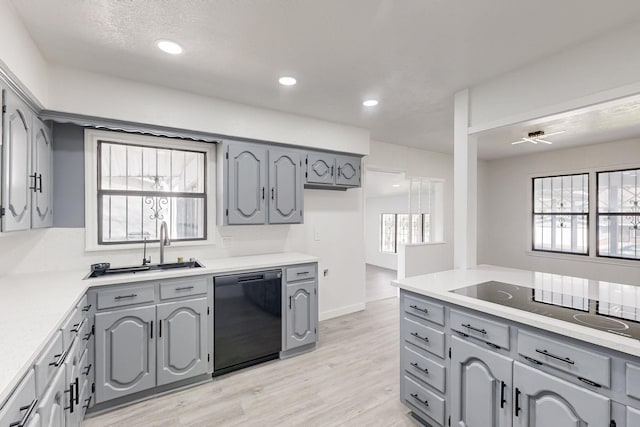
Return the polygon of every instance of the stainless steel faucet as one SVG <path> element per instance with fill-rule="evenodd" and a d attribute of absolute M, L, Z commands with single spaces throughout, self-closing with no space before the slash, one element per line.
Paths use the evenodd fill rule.
<path fill-rule="evenodd" d="M 160 264 L 164 264 L 164 250 L 165 246 L 170 246 L 171 242 L 168 233 L 168 227 L 166 221 L 162 221 L 160 227 Z"/>

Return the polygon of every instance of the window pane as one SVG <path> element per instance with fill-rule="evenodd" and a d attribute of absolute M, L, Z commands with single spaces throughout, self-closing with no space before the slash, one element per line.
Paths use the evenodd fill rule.
<path fill-rule="evenodd" d="M 397 214 L 397 241 L 398 245 L 403 244 L 407 244 L 409 236 L 409 214 Z"/>
<path fill-rule="evenodd" d="M 640 213 L 640 169 L 633 170 L 601 173 L 598 174 L 599 212 L 616 212 L 620 213 L 625 212 Z"/>
<path fill-rule="evenodd" d="M 599 215 L 598 240 L 598 255 L 605 256 L 636 259 L 640 259 L 640 214 L 638 215 Z"/>
<path fill-rule="evenodd" d="M 533 208 L 535 213 L 588 213 L 588 174 L 579 174 L 554 177 L 536 178 L 533 179 Z"/>
<path fill-rule="evenodd" d="M 412 243 L 420 243 L 423 241 L 422 228 L 422 214 L 412 214 L 411 217 L 412 239 Z"/>
<path fill-rule="evenodd" d="M 539 250 L 544 250 L 583 254 L 587 253 L 588 236 L 587 221 L 587 215 L 542 215 L 536 214 L 534 217 L 534 249 Z"/>
<path fill-rule="evenodd" d="M 381 244 L 380 248 L 381 252 L 385 252 L 394 253 L 396 250 L 395 238 L 396 234 L 395 214 L 381 214 Z"/>
<path fill-rule="evenodd" d="M 430 219 L 430 214 L 426 213 L 422 215 L 423 219 L 423 242 L 431 242 L 432 240 L 431 234 Z"/>

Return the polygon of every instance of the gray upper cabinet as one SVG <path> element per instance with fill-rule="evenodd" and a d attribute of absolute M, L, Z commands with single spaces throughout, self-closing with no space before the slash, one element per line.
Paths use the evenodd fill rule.
<path fill-rule="evenodd" d="M 37 118 L 34 119 L 33 146 L 32 160 L 35 183 L 35 188 L 32 193 L 32 228 L 50 227 L 53 221 L 52 208 L 52 194 L 53 187 L 52 160 L 52 130 L 44 123 Z"/>
<path fill-rule="evenodd" d="M 358 187 L 361 185 L 361 174 L 360 165 L 361 161 L 360 158 L 351 156 L 338 156 L 336 159 L 336 184 L 341 186 Z"/>
<path fill-rule="evenodd" d="M 30 152 L 32 133 L 33 114 L 19 99 L 12 91 L 4 90 L 6 111 L 4 115 L 4 122 L 2 152 L 2 207 L 4 211 L 2 218 L 2 231 L 11 231 L 26 230 L 30 228 L 31 213 L 30 215 L 31 193 L 35 185 L 35 178 L 30 174 L 31 166 Z"/>
<path fill-rule="evenodd" d="M 154 335 L 155 306 L 147 306 L 110 312 L 96 313 L 95 320 L 96 402 L 98 403 L 154 387 L 156 382 L 156 346 Z"/>
<path fill-rule="evenodd" d="M 303 189 L 301 168 L 302 164 L 301 156 L 299 152 L 289 150 L 269 149 L 269 223 L 274 224 L 302 223 L 303 196 Z"/>
<path fill-rule="evenodd" d="M 514 386 L 514 427 L 521 427 L 585 427 L 608 426 L 610 422 L 610 399 L 550 375 L 515 361 L 513 370 Z"/>
<path fill-rule="evenodd" d="M 451 409 L 452 425 L 463 427 L 477 426 L 494 427 L 510 427 L 512 423 L 511 391 L 512 387 L 512 368 L 513 360 L 492 351 L 464 341 L 454 336 L 451 340 Z"/>
<path fill-rule="evenodd" d="M 203 297 L 198 299 L 159 304 L 157 306 L 158 335 L 157 346 L 158 358 L 157 385 L 161 385 L 207 373 L 208 363 L 208 330 L 207 299 Z"/>
<path fill-rule="evenodd" d="M 306 183 L 311 184 L 318 184 L 333 185 L 335 182 L 335 170 L 336 156 L 332 154 L 317 152 L 308 152 L 306 160 Z"/>
<path fill-rule="evenodd" d="M 266 221 L 266 208 L 267 164 L 267 150 L 257 145 L 245 144 L 229 144 L 227 148 L 227 211 L 227 225 L 264 224 Z"/>
<path fill-rule="evenodd" d="M 317 286 L 315 281 L 309 282 L 294 283 L 286 285 L 286 296 L 287 308 L 285 320 L 286 324 L 286 350 L 316 342 L 317 324 Z"/>

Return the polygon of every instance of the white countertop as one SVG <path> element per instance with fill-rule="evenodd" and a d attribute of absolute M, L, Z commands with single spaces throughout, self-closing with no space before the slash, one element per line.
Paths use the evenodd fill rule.
<path fill-rule="evenodd" d="M 450 292 L 457 289 L 489 281 L 498 281 L 541 290 L 561 289 L 566 293 L 580 297 L 609 301 L 613 304 L 620 304 L 624 298 L 624 305 L 640 305 L 640 287 L 552 274 L 506 268 L 494 266 L 483 265 L 476 268 L 452 270 L 412 277 L 392 282 L 394 286 L 429 297 L 517 322 L 591 343 L 627 354 L 640 357 L 640 340 L 617 335 L 568 322 Z"/>
<path fill-rule="evenodd" d="M 276 253 L 271 254 L 203 260 L 199 260 L 204 267 L 185 270 L 176 270 L 165 272 L 148 272 L 133 274 L 127 274 L 83 280 L 88 273 L 89 267 L 81 271 L 55 272 L 0 276 L 0 378 L 0 407 L 27 370 L 35 361 L 36 357 L 89 287 L 208 274 L 216 274 L 235 271 L 258 269 L 317 262 L 319 258 L 299 253 Z"/>

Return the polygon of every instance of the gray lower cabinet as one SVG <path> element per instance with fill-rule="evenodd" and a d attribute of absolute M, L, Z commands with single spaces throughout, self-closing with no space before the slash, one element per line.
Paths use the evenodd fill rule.
<path fill-rule="evenodd" d="M 303 188 L 301 168 L 302 166 L 301 156 L 299 152 L 288 150 L 269 149 L 269 214 L 268 223 L 273 224 L 302 223 L 303 197 Z"/>
<path fill-rule="evenodd" d="M 146 306 L 96 314 L 95 319 L 96 402 L 99 403 L 151 388 L 156 385 L 156 344 L 154 336 L 155 306 Z"/>
<path fill-rule="evenodd" d="M 305 282 L 286 284 L 286 293 L 287 309 L 285 318 L 286 326 L 286 350 L 287 350 L 316 342 L 317 326 L 317 285 L 315 281 L 309 281 Z"/>
<path fill-rule="evenodd" d="M 514 427 L 546 427 L 550 426 L 559 427 L 593 427 L 610 425 L 610 414 L 611 400 L 606 397 L 520 363 L 515 361 L 513 370 L 514 386 Z"/>
<path fill-rule="evenodd" d="M 256 145 L 246 144 L 231 144 L 226 147 L 227 151 L 226 192 L 227 203 L 226 214 L 228 225 L 264 224 L 267 220 L 266 213 L 267 153 L 266 149 Z"/>
<path fill-rule="evenodd" d="M 480 426 L 487 427 L 510 427 L 512 423 L 511 393 L 512 389 L 512 370 L 513 360 L 490 350 L 465 341 L 453 335 L 451 342 L 451 415 L 452 425 L 462 427 Z"/>
<path fill-rule="evenodd" d="M 74 390 L 70 389 L 65 389 L 65 369 L 59 369 L 47 390 L 40 401 L 37 411 L 40 417 L 40 427 L 65 427 L 67 415 L 72 415 L 77 409 L 74 398 Z"/>
<path fill-rule="evenodd" d="M 25 376 L 20 382 L 6 403 L 0 407 L 0 426 L 20 425 L 33 417 L 38 401 L 36 393 L 36 385 L 35 374 L 33 370 L 29 370 Z"/>
<path fill-rule="evenodd" d="M 335 180 L 336 184 L 342 186 L 359 187 L 361 184 L 361 174 L 360 165 L 361 161 L 360 158 L 351 156 L 336 156 L 336 176 Z"/>
<path fill-rule="evenodd" d="M 158 335 L 157 344 L 157 385 L 167 384 L 206 373 L 208 368 L 208 330 L 207 299 L 203 297 L 198 299 L 159 304 L 156 306 L 157 310 Z"/>
<path fill-rule="evenodd" d="M 631 407 L 627 407 L 626 410 L 626 426 L 629 427 L 640 426 L 640 409 L 636 409 Z"/>
<path fill-rule="evenodd" d="M 318 184 L 333 185 L 335 182 L 335 168 L 336 156 L 328 153 L 314 152 L 307 153 L 306 164 L 306 183 L 311 184 Z"/>

